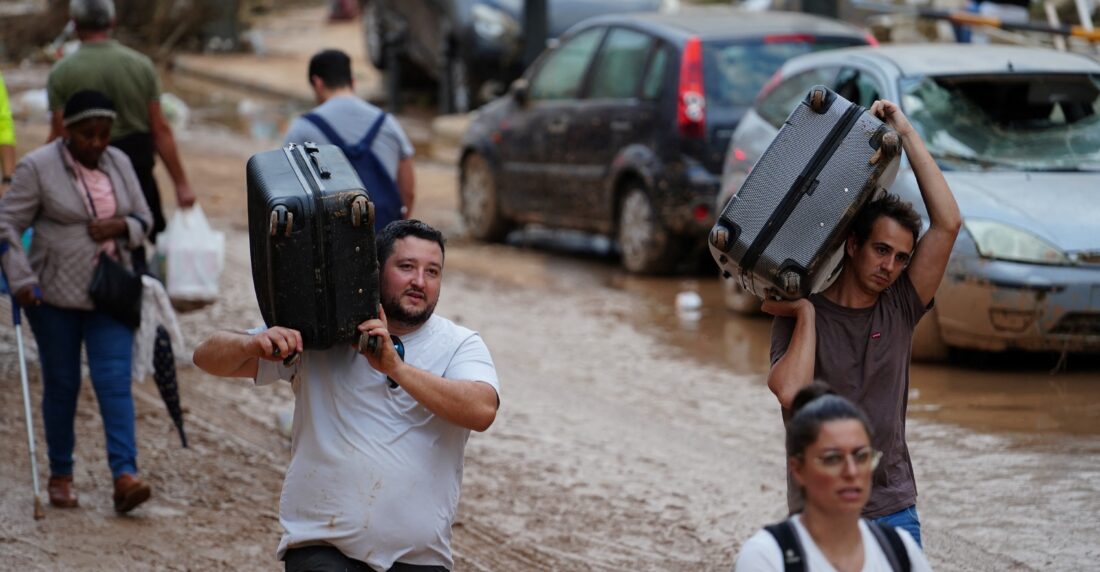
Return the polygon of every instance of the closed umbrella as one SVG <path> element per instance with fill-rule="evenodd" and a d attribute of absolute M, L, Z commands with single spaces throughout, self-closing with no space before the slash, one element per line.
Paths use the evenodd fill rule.
<path fill-rule="evenodd" d="M 182 447 L 187 448 L 187 440 L 183 425 L 183 413 L 181 408 L 174 356 L 170 337 L 166 328 L 162 325 L 157 326 L 153 353 L 154 379 L 159 392 L 176 427 L 180 438 Z"/>

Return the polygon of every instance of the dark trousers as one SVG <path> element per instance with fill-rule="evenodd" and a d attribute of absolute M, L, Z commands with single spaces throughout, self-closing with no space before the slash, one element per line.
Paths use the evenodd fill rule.
<path fill-rule="evenodd" d="M 148 133 L 134 133 L 111 141 L 111 145 L 124 152 L 130 158 L 146 201 L 152 213 L 153 219 L 153 227 L 149 238 L 155 242 L 156 235 L 163 231 L 166 225 L 157 183 L 153 173 L 155 165 L 155 143 L 152 135 Z"/>
<path fill-rule="evenodd" d="M 333 546 L 310 546 L 288 549 L 284 555 L 285 572 L 376 572 L 373 568 L 361 561 L 349 558 Z M 408 564 L 397 562 L 387 572 L 449 572 L 445 567 Z"/>

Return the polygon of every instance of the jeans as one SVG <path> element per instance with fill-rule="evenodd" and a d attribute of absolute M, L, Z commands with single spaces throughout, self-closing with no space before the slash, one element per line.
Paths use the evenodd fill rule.
<path fill-rule="evenodd" d="M 906 530 L 913 538 L 917 545 L 923 549 L 921 538 L 919 517 L 915 505 L 894 513 L 874 519 L 874 522 L 887 525 Z"/>
<path fill-rule="evenodd" d="M 284 566 L 285 572 L 375 572 L 372 567 L 361 561 L 353 559 L 345 555 L 333 546 L 323 545 L 314 545 L 288 549 L 284 555 Z M 449 572 L 444 566 L 415 565 L 396 562 L 387 572 Z"/>
<path fill-rule="evenodd" d="M 25 309 L 38 345 L 43 379 L 43 396 L 42 407 L 51 476 L 73 475 L 74 422 L 81 383 L 81 344 L 86 349 L 91 377 L 104 426 L 109 465 L 114 479 L 124 473 L 136 474 L 135 414 L 131 391 L 131 366 L 134 331 L 102 312 L 64 309 L 45 304 Z"/>

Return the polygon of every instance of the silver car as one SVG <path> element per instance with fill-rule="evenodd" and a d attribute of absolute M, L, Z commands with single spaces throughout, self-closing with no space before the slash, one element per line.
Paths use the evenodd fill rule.
<path fill-rule="evenodd" d="M 936 308 L 921 323 L 914 341 L 914 356 L 929 359 L 944 357 L 948 347 L 988 350 L 1100 351 L 1100 220 L 1096 213 L 1100 192 L 1100 63 L 1087 57 L 1037 48 L 944 44 L 843 49 L 812 54 L 789 60 L 763 89 L 731 138 L 718 201 L 720 208 L 735 193 L 784 120 L 814 84 L 823 84 L 867 108 L 878 98 L 899 102 L 944 172 L 965 219 L 937 297 Z M 928 219 L 911 169 L 903 165 L 892 191 L 913 204 Z M 724 280 L 727 307 L 742 312 L 757 312 L 760 303 L 730 280 Z"/>

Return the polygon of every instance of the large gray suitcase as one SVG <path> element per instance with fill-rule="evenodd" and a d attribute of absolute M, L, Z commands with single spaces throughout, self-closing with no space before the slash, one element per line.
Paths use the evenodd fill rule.
<path fill-rule="evenodd" d="M 740 188 L 723 209 L 709 237 L 710 248 L 726 279 L 736 279 L 744 289 L 764 298 L 769 290 L 788 299 L 801 298 L 821 289 L 841 258 L 844 241 L 857 210 L 889 187 L 896 176 L 900 154 L 900 140 L 896 132 L 866 110 L 822 86 L 815 86 L 794 110 Z"/>

